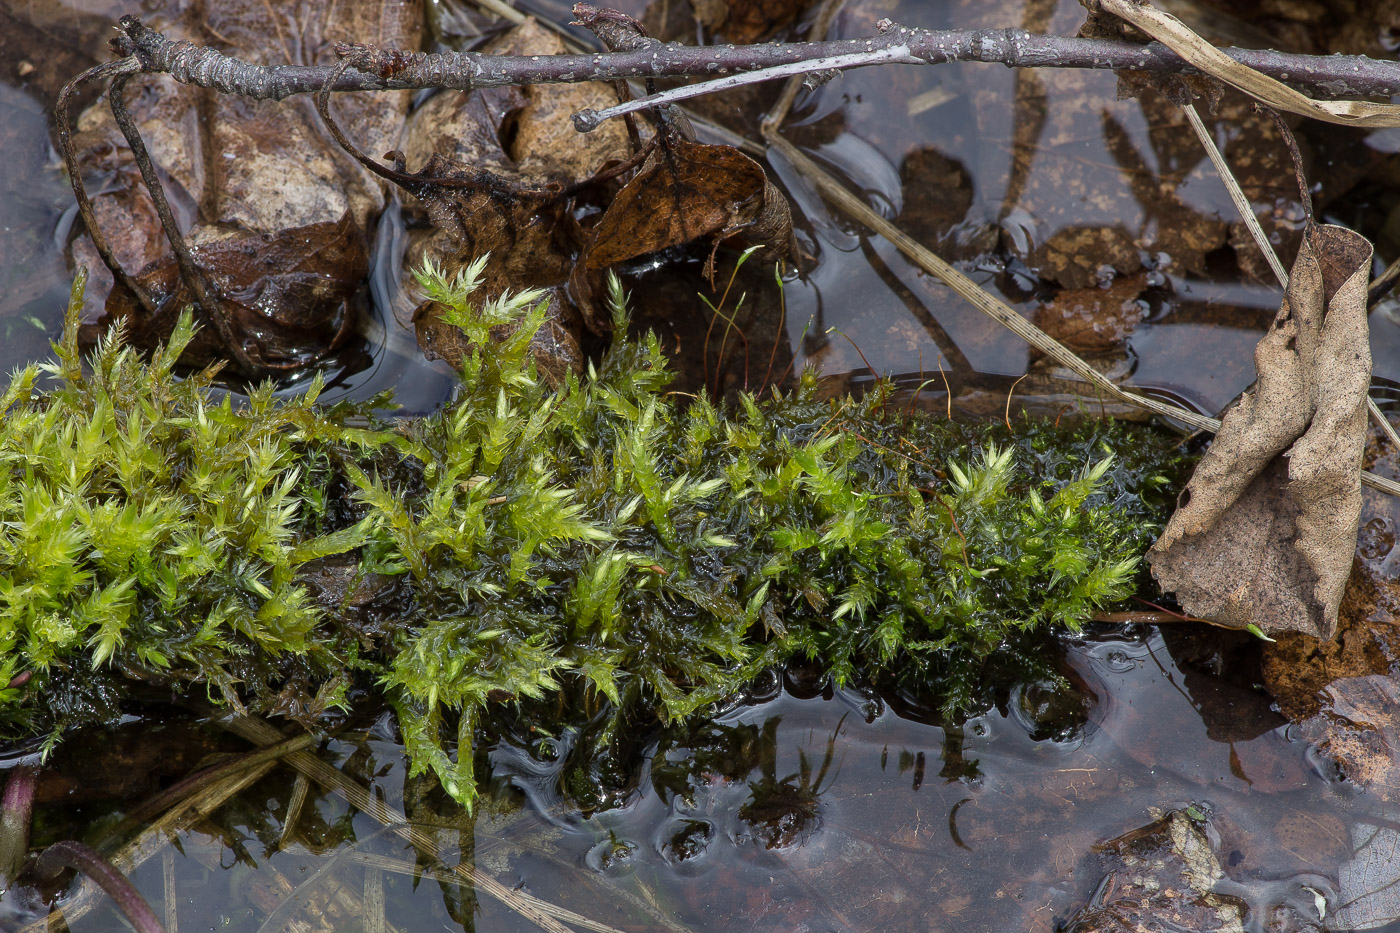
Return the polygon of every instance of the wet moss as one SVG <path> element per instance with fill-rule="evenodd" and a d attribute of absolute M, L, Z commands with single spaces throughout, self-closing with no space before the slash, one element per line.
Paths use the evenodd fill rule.
<path fill-rule="evenodd" d="M 528 344 L 544 313 L 530 292 L 474 307 L 470 274 L 450 282 L 430 268 L 421 281 L 478 348 L 465 360 L 460 397 L 440 414 L 413 422 L 374 423 L 362 408 L 317 406 L 316 391 L 279 401 L 264 387 L 240 404 L 210 394 L 210 373 L 177 379 L 173 365 L 192 330 L 185 320 L 167 347 L 144 361 L 112 335 L 83 370 L 73 334 L 79 292 L 55 363 L 18 373 L 0 401 L 0 682 L 0 724 L 13 739 L 109 718 L 133 680 L 315 721 L 363 688 L 382 694 L 395 709 L 416 772 L 431 770 L 459 801 L 474 800 L 473 737 L 490 710 L 581 692 L 595 703 L 599 742 L 608 741 L 625 715 L 680 721 L 730 694 L 766 667 L 800 655 L 844 681 L 858 677 L 939 691 L 954 708 L 972 694 L 981 665 L 1026 632 L 1081 624 L 1094 611 L 1132 593 L 1139 555 L 1160 528 L 1182 458 L 1170 439 L 1127 425 L 1095 421 L 1065 432 L 1032 422 L 1008 428 L 955 424 L 901 412 L 878 390 L 861 399 L 817 400 L 815 376 L 806 373 L 792 394 L 724 411 L 702 397 L 683 405 L 666 393 L 667 367 L 655 340 L 618 342 L 591 373 L 551 391 L 535 373 Z M 612 313 L 626 314 L 616 285 Z"/>

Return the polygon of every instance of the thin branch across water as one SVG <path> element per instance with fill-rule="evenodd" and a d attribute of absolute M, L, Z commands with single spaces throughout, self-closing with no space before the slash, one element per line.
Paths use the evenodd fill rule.
<path fill-rule="evenodd" d="M 904 27 L 884 21 L 879 35 L 841 40 L 750 45 L 690 46 L 659 42 L 631 51 L 547 56 L 501 56 L 464 52 L 425 53 L 357 46 L 363 70 L 349 71 L 336 78 L 332 91 L 444 88 L 464 90 L 492 87 L 669 77 L 719 77 L 805 63 L 819 69 L 821 60 L 836 58 L 857 63 L 851 67 L 895 61 L 903 64 L 935 65 L 967 61 L 998 63 L 1012 68 L 1049 67 L 1134 71 L 1167 74 L 1197 73 L 1186 62 L 1160 42 L 1143 45 L 1108 40 L 1040 35 L 1021 29 L 934 30 Z M 145 73 L 166 73 L 178 81 L 260 100 L 317 92 L 325 85 L 335 66 L 254 65 L 187 41 L 172 39 L 143 25 L 136 16 L 122 17 L 123 36 L 113 40 L 114 50 L 137 59 Z M 1400 95 L 1400 63 L 1359 56 L 1310 56 L 1264 50 L 1222 49 L 1233 60 L 1304 91 L 1324 97 Z M 781 70 L 770 75 L 774 80 L 792 74 Z M 891 50 L 906 53 L 891 60 Z"/>

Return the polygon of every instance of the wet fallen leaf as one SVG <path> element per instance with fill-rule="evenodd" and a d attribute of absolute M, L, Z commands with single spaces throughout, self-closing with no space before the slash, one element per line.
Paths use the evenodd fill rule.
<path fill-rule="evenodd" d="M 580 109 L 606 107 L 616 102 L 615 92 L 605 84 L 587 84 L 437 93 L 411 116 L 405 155 L 397 156 L 395 182 L 415 197 L 415 208 L 425 213 L 433 228 L 413 237 L 404 264 L 403 286 L 413 294 L 412 271 L 430 259 L 450 276 L 485 254 L 490 256 L 481 277 L 484 295 L 537 286 L 549 291 L 549 317 L 531 347 L 542 375 L 556 384 L 568 370 L 581 371 L 580 322 L 564 288 L 584 239 L 572 214 L 575 204 L 561 189 L 629 156 L 626 132 L 617 120 L 584 138 L 575 133 L 564 115 Z M 471 346 L 459 329 L 442 323 L 439 306 L 424 301 L 411 314 L 420 347 L 427 357 L 459 365 Z M 564 52 L 561 39 L 529 19 L 483 49 L 491 54 L 550 55 Z M 426 159 L 412 175 L 405 171 L 407 162 Z"/>
<path fill-rule="evenodd" d="M 580 134 L 573 127 L 571 116 L 579 111 L 609 106 L 617 101 L 615 92 L 605 84 L 591 82 L 578 84 L 534 85 L 520 88 L 521 104 L 518 110 L 507 115 L 502 125 L 507 137 L 506 151 L 523 177 L 546 181 L 574 181 L 595 174 L 609 162 L 624 159 L 629 153 L 625 123 L 618 120 L 608 121 L 590 133 Z M 566 54 L 567 50 L 561 37 L 531 19 L 507 34 L 506 40 L 493 47 L 495 54 L 538 55 Z"/>
<path fill-rule="evenodd" d="M 1336 629 L 1339 605 L 1355 549 L 1361 503 L 1360 470 L 1366 430 L 1365 400 L 1371 374 L 1365 299 L 1373 248 L 1360 234 L 1335 226 L 1312 226 L 1305 235 L 1280 312 L 1255 352 L 1259 381 L 1225 417 L 1219 434 L 1182 495 L 1181 504 L 1148 558 L 1162 588 L 1176 593 L 1186 611 L 1238 629 L 1253 624 L 1267 632 L 1293 630 L 1330 638 Z"/>
<path fill-rule="evenodd" d="M 1180 931 L 1243 931 L 1245 905 L 1235 898 L 1212 892 L 1225 875 L 1205 831 L 1184 811 L 1174 811 L 1148 825 L 1134 829 L 1097 847 L 1107 865 L 1105 876 L 1089 903 L 1072 917 L 1064 929 L 1073 933 L 1129 933 L 1162 927 Z"/>
<path fill-rule="evenodd" d="M 1136 301 L 1146 287 L 1146 272 L 1131 276 L 1117 278 L 1106 287 L 1062 291 L 1048 304 L 1037 309 L 1032 320 L 1046 333 L 1080 353 L 1101 353 L 1121 348 L 1128 336 L 1145 315 L 1145 309 Z"/>
<path fill-rule="evenodd" d="M 574 202 L 563 193 L 563 186 L 589 177 L 609 163 L 627 158 L 627 133 L 619 121 L 581 138 L 567 122 L 566 113 L 616 104 L 616 93 L 606 84 L 591 83 L 436 94 L 410 117 L 405 154 L 396 154 L 394 182 L 414 196 L 413 209 L 425 213 L 432 229 L 412 236 L 403 267 L 402 289 L 416 295 L 411 273 L 430 260 L 451 276 L 483 255 L 490 256 L 482 275 L 483 294 L 494 295 L 535 286 L 549 292 L 549 316 L 530 346 L 538 368 L 555 385 L 570 371 L 582 371 L 581 321 L 564 288 L 581 248 L 582 234 L 573 216 Z M 412 311 L 412 320 L 423 355 L 459 366 L 471 345 L 460 330 L 441 321 L 441 307 L 426 300 Z M 482 49 L 494 55 L 558 55 L 565 50 L 560 38 L 530 19 Z M 422 161 L 418 171 L 405 172 L 408 161 Z M 500 328 L 495 336 L 504 340 L 509 328 Z"/>
<path fill-rule="evenodd" d="M 336 147 L 323 131 L 310 99 L 258 102 L 145 78 L 149 93 L 128 92 L 130 106 L 155 163 L 167 174 L 166 193 L 235 339 L 255 364 L 276 370 L 311 363 L 337 347 L 353 330 L 353 294 L 363 287 L 368 263 L 367 229 L 384 204 L 381 184 Z M 94 200 L 95 213 L 124 268 L 150 292 L 157 306 L 152 313 L 122 288 L 111 291 L 103 315 L 87 333 L 101 333 L 113 320 L 125 320 L 135 344 L 146 347 L 168 335 L 175 310 L 191 302 L 123 139 L 108 115 L 94 107 L 80 119 L 79 155 L 86 169 L 106 172 L 110 181 Z M 387 0 L 352 0 L 306 14 L 299 8 L 250 0 L 216 0 L 167 24 L 170 35 L 200 40 L 217 35 L 225 52 L 250 62 L 307 64 L 333 60 L 335 43 L 353 40 L 413 48 L 422 30 L 419 7 Z M 351 132 L 382 150 L 396 142 L 409 99 L 406 92 L 346 94 L 337 102 Z M 194 365 L 228 357 L 208 322 L 184 359 Z M 74 262 L 100 267 L 89 243 L 74 245 Z"/>
<path fill-rule="evenodd" d="M 368 273 L 368 250 L 363 232 L 347 210 L 338 222 L 314 224 L 266 235 L 234 230 L 219 239 L 207 238 L 191 247 L 193 254 L 251 354 L 279 367 L 309 365 L 342 340 L 354 321 L 354 299 Z M 165 343 L 182 312 L 194 299 L 181 278 L 173 256 L 167 255 L 136 277 L 159 301 L 156 313 L 148 316 L 126 289 L 115 289 L 107 301 L 107 316 L 128 321 L 132 342 L 143 347 Z M 224 359 L 224 350 L 213 328 L 204 327 L 181 358 L 192 364 Z M 101 334 L 101 322 L 85 336 L 95 341 Z"/>
<path fill-rule="evenodd" d="M 777 30 L 793 22 L 807 6 L 811 5 L 811 0 L 691 0 L 696 20 L 713 34 L 720 34 L 729 42 L 740 44 L 753 43 L 769 37 Z"/>
<path fill-rule="evenodd" d="M 1400 918 L 1400 861 L 1394 857 L 1400 842 L 1400 825 L 1389 816 L 1400 782 L 1400 694 L 1389 672 L 1341 679 L 1321 690 L 1325 711 L 1304 721 L 1297 730 L 1299 740 L 1318 746 L 1324 755 L 1336 763 L 1347 783 L 1366 793 L 1358 800 L 1370 803 L 1370 809 L 1358 806 L 1347 830 L 1346 858 L 1337 866 L 1335 906 L 1329 929 L 1364 930 L 1388 927 Z M 1314 865 L 1321 850 L 1315 840 L 1311 842 Z M 1337 847 L 1325 827 L 1327 849 Z"/>
<path fill-rule="evenodd" d="M 630 258 L 713 236 L 718 242 L 741 233 L 745 242 L 763 245 L 770 257 L 791 256 L 793 234 L 790 210 L 786 200 L 757 163 L 734 147 L 698 143 L 673 134 L 656 146 L 636 174 L 619 193 L 595 229 L 585 262 L 588 269 L 601 269 Z"/>

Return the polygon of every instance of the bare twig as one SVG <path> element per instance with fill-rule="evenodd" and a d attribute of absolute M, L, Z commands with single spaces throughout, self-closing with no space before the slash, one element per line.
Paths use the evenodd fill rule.
<path fill-rule="evenodd" d="M 1011 67 L 1054 67 L 1192 74 L 1196 71 L 1160 42 L 1143 45 L 1105 40 L 1039 35 L 1020 29 L 928 30 L 891 25 L 877 36 L 841 40 L 744 46 L 684 46 L 670 43 L 624 52 L 546 56 L 500 56 L 453 52 L 426 54 L 364 47 L 363 69 L 339 75 L 332 91 L 410 89 L 437 87 L 463 90 L 491 87 L 686 76 L 717 77 L 803 63 L 812 68 L 818 60 L 851 55 L 885 56 L 891 48 L 907 50 L 907 63 L 929 65 L 966 61 L 998 63 Z M 261 100 L 318 92 L 332 74 L 332 66 L 253 65 L 186 41 L 170 39 L 128 15 L 121 22 L 125 35 L 113 42 L 118 53 L 134 56 L 144 72 L 169 74 L 177 81 Z M 1221 50 L 1229 59 L 1319 96 L 1389 96 L 1400 93 L 1400 63 L 1355 56 L 1313 56 L 1234 48 Z"/>
<path fill-rule="evenodd" d="M 1169 46 L 1186 61 L 1215 78 L 1233 86 L 1276 110 L 1295 113 L 1316 119 L 1345 125 L 1376 127 L 1397 125 L 1397 108 L 1389 102 L 1353 101 L 1332 102 L 1315 100 L 1274 78 L 1243 65 L 1212 45 L 1174 17 L 1139 0 L 1092 0 L 1092 5 L 1123 19 L 1151 37 Z"/>
<path fill-rule="evenodd" d="M 876 51 L 864 50 L 859 52 L 785 64 L 675 88 L 601 110 L 585 109 L 575 114 L 572 121 L 579 132 L 590 132 L 606 120 L 638 111 L 748 84 L 788 77 L 802 77 L 814 71 L 838 70 L 882 64 L 924 64 L 921 60 L 912 57 L 907 46 L 897 46 Z"/>
<path fill-rule="evenodd" d="M 126 107 L 124 98 L 125 88 L 132 75 L 123 73 L 113 80 L 108 93 L 110 109 L 118 126 L 127 141 L 172 250 L 182 279 L 192 291 L 196 302 L 217 331 L 225 348 L 244 372 L 255 373 L 262 368 L 280 368 L 261 359 L 255 361 L 236 334 L 217 296 L 212 293 L 179 229 L 164 193 L 163 186 L 135 122 Z"/>
<path fill-rule="evenodd" d="M 70 104 L 78 89 L 93 81 L 127 77 L 141 72 L 140 64 L 136 59 L 129 58 L 96 66 L 71 79 L 61 90 L 55 106 L 55 118 L 60 147 L 78 209 L 94 247 L 116 281 L 132 293 L 148 314 L 154 314 L 156 310 L 155 302 L 147 291 L 120 266 L 97 222 L 91 201 L 86 192 L 82 177 L 82 171 L 72 138 L 72 125 L 69 113 Z"/>

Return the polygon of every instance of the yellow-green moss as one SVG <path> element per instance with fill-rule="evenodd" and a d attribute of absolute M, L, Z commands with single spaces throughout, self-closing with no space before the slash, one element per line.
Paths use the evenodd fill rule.
<path fill-rule="evenodd" d="M 1137 558 L 1156 531 L 1177 453 L 1152 432 L 1103 422 L 1068 431 L 959 425 L 894 411 L 877 391 L 863 400 L 817 401 L 811 373 L 790 396 L 722 411 L 703 398 L 682 407 L 664 393 L 669 375 L 656 341 L 618 341 L 590 375 L 551 392 L 535 374 L 527 345 L 543 314 L 529 293 L 472 307 L 470 276 L 450 282 L 428 269 L 422 283 L 480 348 L 465 363 L 460 398 L 439 415 L 413 422 L 374 424 L 361 408 L 317 406 L 316 391 L 279 401 L 267 387 L 238 402 L 211 394 L 208 375 L 177 379 L 172 368 L 192 329 L 184 320 L 167 348 L 144 361 L 113 335 L 82 369 L 73 333 L 80 283 L 56 362 L 17 374 L 0 403 L 0 686 L 28 670 L 33 680 L 0 691 L 0 723 L 12 739 L 110 718 L 133 682 L 155 682 L 262 709 L 285 708 L 289 694 L 314 713 L 342 702 L 352 681 L 379 691 L 395 707 L 415 769 L 431 768 L 458 800 L 474 799 L 471 746 L 478 720 L 495 705 L 554 693 L 565 680 L 584 684 L 615 709 L 643 707 L 670 721 L 703 710 L 766 666 L 803 653 L 835 673 L 925 683 L 957 701 L 968 696 L 978 663 L 1020 630 L 1081 623 L 1092 610 L 1131 593 Z M 350 571 L 341 592 L 312 599 L 309 569 L 330 562 Z M 491 328 L 519 319 L 521 327 L 493 345 Z M 358 598 L 373 580 L 377 602 Z M 615 286 L 613 314 L 625 314 Z"/>

